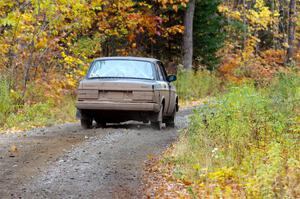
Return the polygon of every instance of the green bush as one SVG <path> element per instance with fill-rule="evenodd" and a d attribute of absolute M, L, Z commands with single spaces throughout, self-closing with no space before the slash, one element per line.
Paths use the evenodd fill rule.
<path fill-rule="evenodd" d="M 23 129 L 30 128 L 38 126 L 44 126 L 48 124 L 53 118 L 53 114 L 51 111 L 51 105 L 47 103 L 37 103 L 39 104 L 29 105 L 25 105 L 15 113 L 11 113 L 8 117 L 6 121 L 6 127 L 9 128 L 18 127 L 16 128 Z"/>
<path fill-rule="evenodd" d="M 177 75 L 178 80 L 175 83 L 179 97 L 183 100 L 193 100 L 202 98 L 208 96 L 214 95 L 220 91 L 221 87 L 221 81 L 217 76 L 216 74 L 209 71 L 202 71 L 196 72 L 188 71 L 190 72 L 184 71 L 179 71 Z"/>
<path fill-rule="evenodd" d="M 8 83 L 6 78 L 0 76 L 0 125 L 1 127 L 4 123 L 5 119 L 10 112 L 11 112 L 12 108 L 12 102 L 10 96 L 10 92 Z"/>
<path fill-rule="evenodd" d="M 176 177 L 180 172 L 180 178 L 193 179 L 195 194 L 199 188 L 198 184 L 204 185 L 200 188 L 215 187 L 209 189 L 212 194 L 228 194 L 231 198 L 233 192 L 239 192 L 240 196 L 244 194 L 250 198 L 269 198 L 280 197 L 292 198 L 299 194 L 295 185 L 300 175 L 300 138 L 300 76 L 281 73 L 267 88 L 257 88 L 251 84 L 243 85 L 229 88 L 227 93 L 204 105 L 194 112 L 190 119 L 190 125 L 182 136 L 180 141 L 175 147 L 172 157 L 168 157 L 175 165 Z M 292 184 L 288 179 L 294 179 Z"/>
<path fill-rule="evenodd" d="M 19 92 L 15 91 L 9 89 L 8 81 L 4 77 L 0 77 L 0 130 L 3 131 L 9 129 L 22 130 L 34 128 L 34 127 L 47 126 L 60 123 L 69 122 L 75 121 L 75 101 L 73 96 L 67 95 L 58 100 L 59 99 L 55 100 L 51 98 L 47 98 L 44 94 L 45 90 L 32 84 L 33 85 L 29 85 L 28 90 L 23 98 Z"/>

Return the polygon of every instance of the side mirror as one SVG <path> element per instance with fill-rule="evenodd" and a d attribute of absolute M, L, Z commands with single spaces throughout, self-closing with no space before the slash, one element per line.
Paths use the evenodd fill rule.
<path fill-rule="evenodd" d="M 168 82 L 172 82 L 177 80 L 177 79 L 176 75 L 171 75 L 167 77 Z"/>

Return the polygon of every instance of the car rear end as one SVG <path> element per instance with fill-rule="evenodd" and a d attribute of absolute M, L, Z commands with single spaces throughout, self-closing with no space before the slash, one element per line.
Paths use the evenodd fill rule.
<path fill-rule="evenodd" d="M 79 110 L 92 111 L 94 110 L 96 112 L 107 110 L 112 111 L 144 111 L 159 112 L 159 104 L 156 103 L 157 100 L 155 95 L 153 82 L 148 80 L 148 81 L 141 82 L 141 80 L 120 80 L 116 79 L 102 80 L 83 80 L 80 84 L 78 91 L 78 98 L 76 106 Z"/>
<path fill-rule="evenodd" d="M 82 119 L 87 119 L 89 124 L 91 120 L 95 120 L 98 123 L 110 123 L 127 121 L 132 120 L 143 121 L 145 122 L 151 119 L 160 109 L 159 101 L 154 89 L 155 82 L 153 73 L 149 67 L 152 67 L 151 63 L 144 64 L 144 68 L 141 66 L 144 71 L 140 72 L 138 67 L 133 64 L 140 64 L 132 61 L 128 64 L 125 59 L 112 64 L 108 62 L 108 65 L 116 68 L 111 72 L 107 72 L 107 70 L 112 70 L 108 66 L 103 67 L 102 63 L 97 66 L 99 68 L 100 72 L 92 68 L 96 66 L 92 65 L 86 79 L 80 82 L 78 90 L 78 97 L 76 105 L 79 114 L 77 115 Z M 125 67 L 119 67 L 120 64 L 130 65 Z M 134 70 L 132 71 L 125 71 L 126 68 L 131 68 L 127 70 Z"/>

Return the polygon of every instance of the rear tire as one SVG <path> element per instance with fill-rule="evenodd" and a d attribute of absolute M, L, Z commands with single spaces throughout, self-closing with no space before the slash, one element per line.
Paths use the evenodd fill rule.
<path fill-rule="evenodd" d="M 156 129 L 159 130 L 161 130 L 163 126 L 163 124 L 162 124 L 164 107 L 162 104 L 159 112 L 157 116 L 157 120 L 155 121 L 151 121 L 151 126 Z"/>
<path fill-rule="evenodd" d="M 83 129 L 91 129 L 92 128 L 92 124 L 93 120 L 90 118 L 82 118 L 81 121 L 81 125 Z"/>
<path fill-rule="evenodd" d="M 102 121 L 100 121 L 96 120 L 97 129 L 98 128 L 105 128 L 107 126 L 106 122 Z"/>
<path fill-rule="evenodd" d="M 175 123 L 173 119 L 172 123 L 170 120 L 170 122 L 166 122 L 166 126 L 171 128 L 175 128 Z"/>
<path fill-rule="evenodd" d="M 175 126 L 175 122 L 176 108 L 175 108 L 171 116 L 167 117 L 165 120 L 166 126 L 172 128 L 176 127 Z"/>
<path fill-rule="evenodd" d="M 161 121 L 157 121 L 159 122 L 151 122 L 151 126 L 155 129 L 158 130 L 162 130 L 163 125 Z"/>

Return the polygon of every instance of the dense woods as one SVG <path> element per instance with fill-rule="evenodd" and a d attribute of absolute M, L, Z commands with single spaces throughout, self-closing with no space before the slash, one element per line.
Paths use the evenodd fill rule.
<path fill-rule="evenodd" d="M 156 57 L 171 63 L 173 67 L 182 63 L 187 68 L 192 68 L 192 59 L 194 68 L 207 68 L 213 70 L 219 69 L 222 75 L 240 79 L 250 76 L 265 76 L 286 66 L 296 66 L 299 61 L 299 19 L 296 1 L 270 0 L 243 1 L 197 0 L 193 1 L 183 0 L 165 0 L 151 1 L 143 0 L 135 1 L 131 0 L 121 1 L 98 0 L 86 1 L 69 1 L 33 0 L 11 1 L 5 0 L 0 3 L 0 18 L 1 72 L 8 78 L 10 87 L 25 96 L 28 84 L 37 81 L 46 85 L 53 85 L 53 81 L 57 81 L 57 86 L 62 88 L 75 87 L 77 80 L 83 76 L 89 62 L 93 58 L 101 56 L 131 55 Z M 238 69 L 239 75 L 235 74 Z"/>

